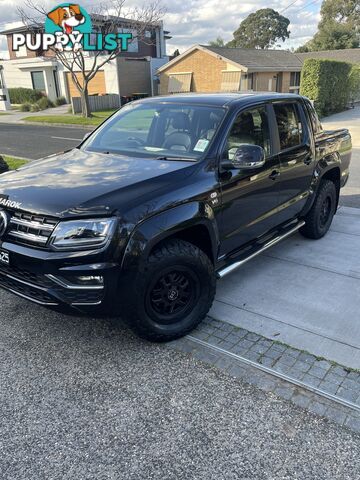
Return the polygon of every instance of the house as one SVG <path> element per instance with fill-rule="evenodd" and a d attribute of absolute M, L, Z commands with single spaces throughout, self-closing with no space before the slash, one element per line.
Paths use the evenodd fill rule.
<path fill-rule="evenodd" d="M 322 51 L 318 51 L 302 53 L 296 53 L 296 56 L 303 62 L 308 58 L 334 60 L 352 63 L 360 65 L 360 48 L 354 48 L 352 49 L 330 50 Z"/>
<path fill-rule="evenodd" d="M 89 84 L 89 93 L 98 95 L 107 94 L 116 94 L 122 96 L 129 96 L 137 92 L 153 94 L 156 80 L 156 70 L 170 59 L 166 55 L 166 40 L 170 38 L 169 32 L 164 31 L 163 23 L 159 22 L 153 25 L 146 30 L 143 38 L 137 38 L 136 23 L 124 18 L 118 20 L 118 31 L 131 32 L 134 38 L 130 44 L 128 52 L 122 52 L 113 60 L 103 66 Z M 79 95 L 70 73 L 56 57 L 53 51 L 30 51 L 24 46 L 14 51 L 12 45 L 12 34 L 17 33 L 28 33 L 30 29 L 24 26 L 0 32 L 7 37 L 9 60 L 1 61 L 3 75 L 8 88 L 17 87 L 23 87 L 41 90 L 52 100 L 63 95 L 68 101 Z M 92 17 L 94 31 L 101 28 L 104 17 L 97 15 Z M 93 52 L 84 52 L 85 60 L 85 67 L 90 69 L 93 61 Z"/>
<path fill-rule="evenodd" d="M 160 81 L 160 94 L 184 92 L 232 92 L 253 90 L 254 91 L 299 92 L 302 61 L 294 54 L 285 50 L 268 50 L 246 49 L 195 45 L 186 51 L 158 69 L 158 73 Z"/>

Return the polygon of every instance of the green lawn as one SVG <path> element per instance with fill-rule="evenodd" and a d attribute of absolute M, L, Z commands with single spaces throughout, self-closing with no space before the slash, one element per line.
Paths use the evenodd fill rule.
<path fill-rule="evenodd" d="M 31 116 L 23 118 L 24 121 L 43 123 L 62 124 L 78 125 L 91 126 L 96 126 L 103 122 L 106 118 L 110 116 L 115 110 L 105 111 L 94 112 L 92 118 L 83 118 L 80 114 L 72 115 L 47 115 Z"/>
<path fill-rule="evenodd" d="M 27 161 L 23 159 L 9 156 L 4 155 L 3 157 L 8 165 L 10 169 L 10 170 L 14 170 L 18 168 L 27 163 Z"/>
<path fill-rule="evenodd" d="M 0 112 L 0 115 L 9 115 L 9 112 Z"/>

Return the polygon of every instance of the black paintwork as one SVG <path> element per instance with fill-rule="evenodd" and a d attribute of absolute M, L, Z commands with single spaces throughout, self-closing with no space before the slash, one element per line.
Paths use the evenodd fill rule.
<path fill-rule="evenodd" d="M 125 285 L 132 272 L 143 268 L 144 260 L 159 242 L 171 236 L 179 236 L 200 245 L 211 258 L 217 268 L 231 262 L 243 247 L 267 237 L 280 226 L 294 219 L 303 217 L 311 207 L 317 188 L 322 177 L 329 174 L 343 186 L 348 178 L 351 153 L 351 137 L 346 129 L 335 131 L 314 131 L 306 101 L 301 96 L 278 94 L 189 94 L 140 100 L 144 103 L 169 103 L 223 106 L 227 112 L 204 158 L 197 162 L 171 161 L 95 153 L 79 148 L 32 163 L 16 171 L 3 174 L 0 179 L 0 194 L 21 203 L 21 210 L 65 220 L 78 217 L 114 216 L 118 217 L 118 227 L 112 240 L 106 249 L 81 252 L 54 252 L 5 241 L 0 246 L 9 251 L 15 266 L 39 274 L 43 273 L 78 275 L 93 271 L 105 276 L 106 293 L 99 310 L 109 301 L 112 303 L 118 289 Z M 303 124 L 305 128 L 302 145 L 284 152 L 279 152 L 279 139 L 276 126 L 272 124 L 272 137 L 273 151 L 263 167 L 253 170 L 222 170 L 220 162 L 220 155 L 224 140 L 236 116 L 240 111 L 256 105 L 265 105 L 273 121 L 272 102 L 297 102 L 300 107 Z M 66 296 L 51 292 L 61 304 L 70 303 Z"/>

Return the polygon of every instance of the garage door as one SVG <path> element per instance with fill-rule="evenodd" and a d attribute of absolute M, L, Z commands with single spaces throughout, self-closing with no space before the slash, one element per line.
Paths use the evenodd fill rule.
<path fill-rule="evenodd" d="M 98 71 L 94 78 L 90 81 L 88 86 L 90 95 L 99 94 L 106 94 L 105 78 L 104 71 Z M 80 95 L 72 79 L 71 75 L 68 71 L 67 74 L 66 72 L 68 89 L 70 97 L 79 97 Z M 82 85 L 82 76 L 79 72 L 76 75 Z"/>

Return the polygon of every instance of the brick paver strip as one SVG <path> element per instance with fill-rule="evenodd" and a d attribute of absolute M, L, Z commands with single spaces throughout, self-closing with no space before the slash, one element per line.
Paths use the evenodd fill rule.
<path fill-rule="evenodd" d="M 355 431 L 360 432 L 360 373 L 308 353 L 223 322 L 207 317 L 203 323 L 187 337 L 167 344 L 171 347 L 181 351 L 191 353 L 197 359 L 211 364 L 262 389 L 273 393 L 315 413 L 326 417 Z M 311 389 L 319 389 L 326 394 L 335 396 L 339 401 L 348 402 L 349 406 L 342 405 L 316 393 Z M 310 390 L 300 387 L 296 382 L 307 385 Z M 279 378 L 270 374 L 267 369 L 283 377 Z M 284 375 L 293 380 L 295 384 L 287 381 Z M 242 357 L 244 361 L 235 357 Z"/>

